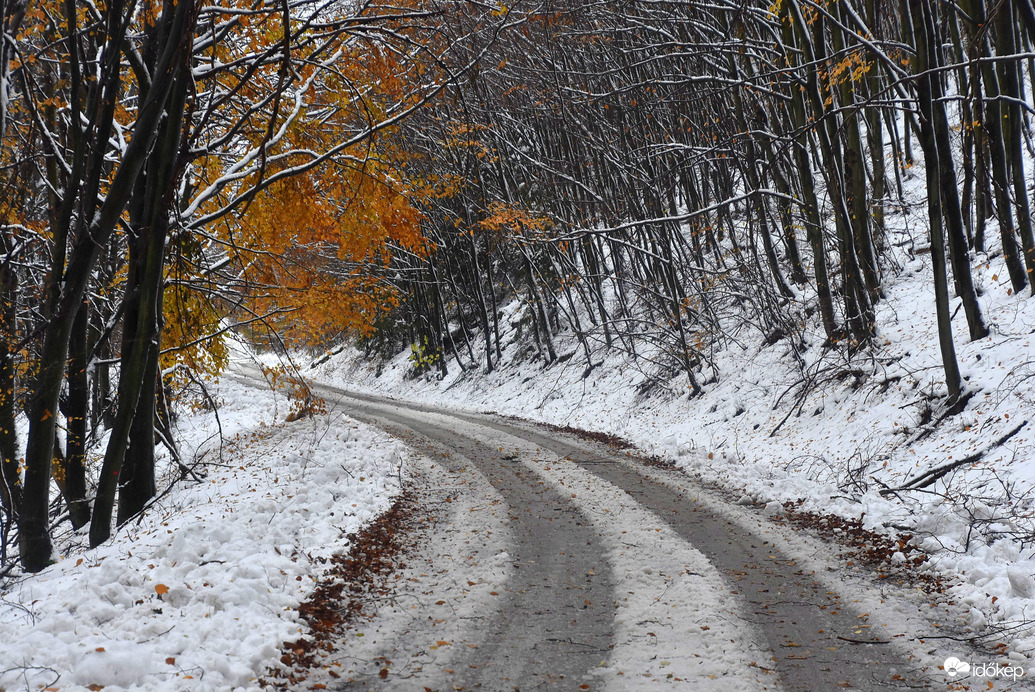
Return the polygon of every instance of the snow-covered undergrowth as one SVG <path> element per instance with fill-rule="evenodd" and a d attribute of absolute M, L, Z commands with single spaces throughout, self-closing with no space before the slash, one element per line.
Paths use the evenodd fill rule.
<path fill-rule="evenodd" d="M 580 348 L 570 335 L 561 339 L 558 352 L 572 357 L 548 366 L 528 356 L 527 336 L 521 337 L 521 306 L 514 302 L 502 310 L 503 361 L 494 372 L 460 370 L 451 362 L 448 378 L 413 377 L 408 350 L 380 367 L 352 348 L 319 360 L 307 373 L 317 379 L 355 389 L 471 409 L 488 410 L 623 436 L 648 452 L 672 459 L 692 473 L 756 502 L 803 500 L 802 509 L 864 519 L 865 527 L 910 534 L 933 558 L 925 568 L 960 579 L 949 597 L 965 605 L 970 632 L 994 645 L 1004 641 L 1015 654 L 1035 652 L 1035 518 L 1035 425 L 1025 425 L 1035 407 L 1035 298 L 1012 294 L 1002 259 L 994 247 L 974 260 L 974 277 L 992 336 L 968 343 L 965 317 L 954 301 L 956 346 L 970 401 L 960 415 L 946 415 L 923 204 L 889 213 L 888 251 L 901 269 L 886 274 L 885 297 L 878 305 L 876 343 L 855 355 L 823 347 L 823 337 L 814 321 L 806 329 L 803 348 L 794 349 L 786 338 L 767 345 L 764 333 L 750 326 L 732 324 L 726 346 L 711 355 L 720 375 L 699 397 L 689 398 L 684 376 L 677 376 L 659 388 L 644 375 L 645 365 L 634 363 L 623 353 L 599 351 L 593 357 L 603 362 L 588 373 Z M 966 462 L 925 486 L 922 475 L 957 461 Z"/>
<path fill-rule="evenodd" d="M 125 525 L 106 545 L 90 550 L 82 533 L 67 536 L 59 542 L 60 561 L 45 571 L 0 584 L 0 690 L 40 689 L 81 690 L 223 690 L 256 688 L 256 679 L 278 662 L 282 642 L 298 639 L 305 628 L 296 611 L 323 570 L 320 559 L 346 548 L 345 536 L 384 511 L 397 491 L 403 448 L 384 433 L 335 413 L 280 425 L 289 408 L 281 396 L 227 380 L 213 389 L 226 442 L 219 443 L 216 419 L 209 410 L 180 417 L 180 441 L 185 460 L 199 457 L 202 482 L 180 481 L 138 520 Z"/>

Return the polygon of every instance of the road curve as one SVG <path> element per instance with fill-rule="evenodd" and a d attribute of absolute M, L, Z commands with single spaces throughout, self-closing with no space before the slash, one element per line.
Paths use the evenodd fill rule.
<path fill-rule="evenodd" d="M 651 689 L 671 685 L 693 690 L 947 689 L 944 681 L 913 664 L 898 642 L 914 634 L 866 628 L 864 615 L 757 532 L 730 517 L 681 473 L 650 466 L 609 448 L 495 416 L 460 413 L 317 386 L 317 390 L 337 411 L 378 425 L 414 445 L 427 462 L 413 470 L 429 513 L 419 550 L 398 573 L 392 599 L 377 605 L 377 617 L 347 634 L 324 663 L 336 674 L 324 681 L 328 689 L 473 689 L 496 690 L 561 689 Z"/>

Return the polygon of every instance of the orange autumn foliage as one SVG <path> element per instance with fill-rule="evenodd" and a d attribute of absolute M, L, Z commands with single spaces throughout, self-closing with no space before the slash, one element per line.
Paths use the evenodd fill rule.
<path fill-rule="evenodd" d="M 344 331 L 368 334 L 377 312 L 398 302 L 393 289 L 377 277 L 377 269 L 387 267 L 393 247 L 419 253 L 423 245 L 421 215 L 404 181 L 391 179 L 378 160 L 370 160 L 359 170 L 319 171 L 278 183 L 252 204 L 247 215 L 238 222 L 244 244 L 263 248 L 262 254 L 247 258 L 247 279 L 263 288 L 251 301 L 251 309 L 259 313 L 283 311 L 272 319 L 290 343 L 301 345 L 317 344 Z"/>
<path fill-rule="evenodd" d="M 433 66 L 421 64 L 422 57 L 391 50 L 369 35 L 345 35 L 321 47 L 318 60 L 295 60 L 292 74 L 298 90 L 285 95 L 275 122 L 252 121 L 240 132 L 255 150 L 277 138 L 260 170 L 227 190 L 202 208 L 202 213 L 212 212 L 242 190 L 310 161 L 318 153 L 332 150 L 366 132 L 373 132 L 310 171 L 278 180 L 210 229 L 239 270 L 245 294 L 241 319 L 262 315 L 292 345 L 316 345 L 344 332 L 368 334 L 377 315 L 399 302 L 394 290 L 382 277 L 395 250 L 423 253 L 421 206 L 429 193 L 426 182 L 409 178 L 406 165 L 411 159 L 399 137 L 398 126 L 379 126 L 392 114 L 417 103 Z M 244 76 L 231 74 L 220 77 L 226 88 L 237 89 L 248 99 L 270 91 L 283 76 L 274 67 Z M 255 17 L 241 31 L 263 45 L 284 34 L 276 12 Z M 234 162 L 203 156 L 195 164 L 201 190 L 221 178 Z M 247 40 L 233 45 L 213 46 L 212 58 L 219 63 L 234 60 L 237 51 L 249 51 Z M 406 1 L 377 12 L 405 14 Z M 305 52 L 311 44 L 297 40 L 292 50 Z M 410 31 L 401 24 L 395 29 L 403 34 Z"/>

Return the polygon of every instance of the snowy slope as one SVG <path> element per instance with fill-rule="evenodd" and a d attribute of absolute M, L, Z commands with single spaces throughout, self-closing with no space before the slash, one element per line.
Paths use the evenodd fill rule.
<path fill-rule="evenodd" d="M 448 378 L 414 377 L 405 351 L 379 369 L 350 348 L 306 371 L 315 378 L 358 390 L 511 415 L 619 435 L 750 502 L 802 500 L 802 509 L 862 519 L 867 528 L 908 533 L 932 558 L 925 569 L 960 580 L 949 596 L 963 604 L 970 635 L 1021 660 L 1035 651 L 1035 494 L 1035 425 L 1023 425 L 1035 409 L 1035 299 L 1011 294 L 1002 260 L 994 248 L 975 259 L 975 279 L 992 335 L 970 344 L 963 315 L 958 310 L 954 322 L 958 358 L 972 399 L 962 415 L 943 417 L 944 388 L 938 348 L 924 205 L 900 208 L 889 219 L 889 248 L 901 270 L 886 277 L 886 298 L 878 304 L 876 346 L 854 357 L 822 348 L 822 333 L 812 324 L 803 353 L 793 354 L 785 339 L 767 347 L 764 335 L 740 324 L 730 346 L 712 355 L 721 375 L 701 397 L 689 399 L 685 380 L 676 377 L 663 388 L 649 388 L 640 367 L 622 354 L 598 352 L 603 364 L 584 378 L 586 363 L 570 335 L 557 352 L 574 354 L 568 361 L 551 365 L 521 359 L 528 350 L 519 340 L 517 304 L 506 306 L 500 323 L 506 345 L 502 366 L 494 372 L 460 371 L 452 362 Z M 976 454 L 980 456 L 925 488 L 897 491 L 923 473 Z"/>
<path fill-rule="evenodd" d="M 297 639 L 304 628 L 296 610 L 323 569 L 318 559 L 347 548 L 344 537 L 385 510 L 396 491 L 403 449 L 383 433 L 337 414 L 282 425 L 288 404 L 274 393 L 226 380 L 212 390 L 223 403 L 219 416 L 226 442 L 218 443 L 216 419 L 207 411 L 183 417 L 180 422 L 181 448 L 187 459 L 200 455 L 204 482 L 179 481 L 143 518 L 122 528 L 109 543 L 89 551 L 84 534 L 66 536 L 57 547 L 62 559 L 44 572 L 0 583 L 0 689 L 211 690 L 255 689 L 255 680 L 277 663 L 282 642 Z"/>

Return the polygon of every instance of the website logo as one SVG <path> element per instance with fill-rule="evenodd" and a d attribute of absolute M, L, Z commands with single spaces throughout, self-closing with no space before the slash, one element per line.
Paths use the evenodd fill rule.
<path fill-rule="evenodd" d="M 972 664 L 955 656 L 951 656 L 944 661 L 942 668 L 949 679 L 977 678 L 1002 678 L 1011 679 L 1015 681 L 1025 676 L 1025 671 L 1023 667 L 1016 665 L 1002 665 L 998 663 L 976 663 Z"/>

